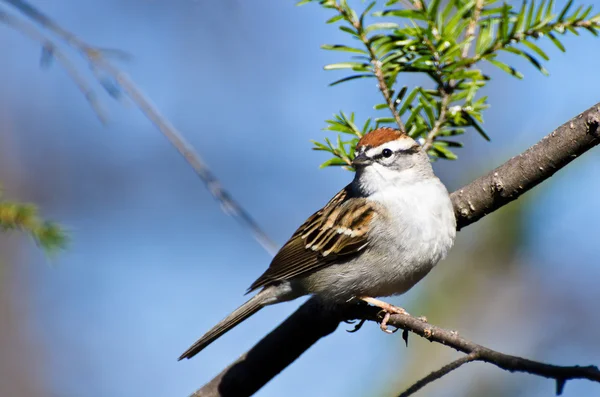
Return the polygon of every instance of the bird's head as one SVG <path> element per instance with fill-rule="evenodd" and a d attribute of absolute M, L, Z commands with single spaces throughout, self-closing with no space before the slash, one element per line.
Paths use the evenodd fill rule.
<path fill-rule="evenodd" d="M 408 183 L 415 182 L 433 176 L 433 173 L 428 156 L 417 142 L 406 134 L 391 128 L 378 128 L 363 136 L 357 144 L 354 159 L 352 164 L 356 170 L 356 179 L 363 188 L 372 193 L 391 183 L 404 182 Z"/>

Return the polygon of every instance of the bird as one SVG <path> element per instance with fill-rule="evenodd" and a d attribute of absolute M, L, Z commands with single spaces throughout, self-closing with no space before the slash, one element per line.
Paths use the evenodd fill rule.
<path fill-rule="evenodd" d="M 387 332 L 386 323 L 391 313 L 407 313 L 402 309 L 375 298 L 403 294 L 429 273 L 434 266 L 445 257 L 453 245 L 456 234 L 456 220 L 450 197 L 446 188 L 433 172 L 430 159 L 422 146 L 404 132 L 392 128 L 382 127 L 363 135 L 356 144 L 352 166 L 355 171 L 353 180 L 300 226 L 274 257 L 266 271 L 251 284 L 247 292 L 260 291 L 213 327 L 180 356 L 179 360 L 192 358 L 222 335 L 266 306 L 295 299 L 307 295 L 313 295 L 325 303 L 341 303 L 356 299 L 381 308 L 386 315 L 380 326 Z"/>

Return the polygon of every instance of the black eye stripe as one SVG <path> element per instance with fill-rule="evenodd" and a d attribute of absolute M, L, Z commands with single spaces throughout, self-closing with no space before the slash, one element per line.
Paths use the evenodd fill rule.
<path fill-rule="evenodd" d="M 420 149 L 420 145 L 415 145 L 407 149 L 399 149 L 395 151 L 393 151 L 393 154 L 401 153 L 408 154 L 413 154 L 418 153 Z M 385 157 L 382 152 L 370 158 L 373 160 L 378 160 Z"/>
<path fill-rule="evenodd" d="M 403 150 L 403 152 L 412 154 L 420 152 L 421 146 L 417 144 L 405 150 Z"/>

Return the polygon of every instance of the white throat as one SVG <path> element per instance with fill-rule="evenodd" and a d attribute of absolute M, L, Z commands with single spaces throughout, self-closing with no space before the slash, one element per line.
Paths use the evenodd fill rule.
<path fill-rule="evenodd" d="M 399 170 L 375 163 L 361 169 L 357 170 L 353 183 L 354 188 L 363 195 L 367 197 L 393 187 L 398 188 L 402 188 L 418 184 L 425 181 L 433 178 L 437 179 L 434 174 L 430 164 L 427 159 L 427 163 L 423 164 L 414 163 L 411 167 Z"/>

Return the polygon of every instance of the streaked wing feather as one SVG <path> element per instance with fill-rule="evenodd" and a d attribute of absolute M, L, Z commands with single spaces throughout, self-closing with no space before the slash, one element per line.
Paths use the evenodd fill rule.
<path fill-rule="evenodd" d="M 368 245 L 368 233 L 370 221 L 377 214 L 374 205 L 363 198 L 353 197 L 351 187 L 347 186 L 331 199 L 327 205 L 307 219 L 305 223 L 299 228 L 277 254 L 264 274 L 259 277 L 249 288 L 249 292 L 277 281 L 287 280 L 311 273 L 321 268 L 358 253 Z"/>

